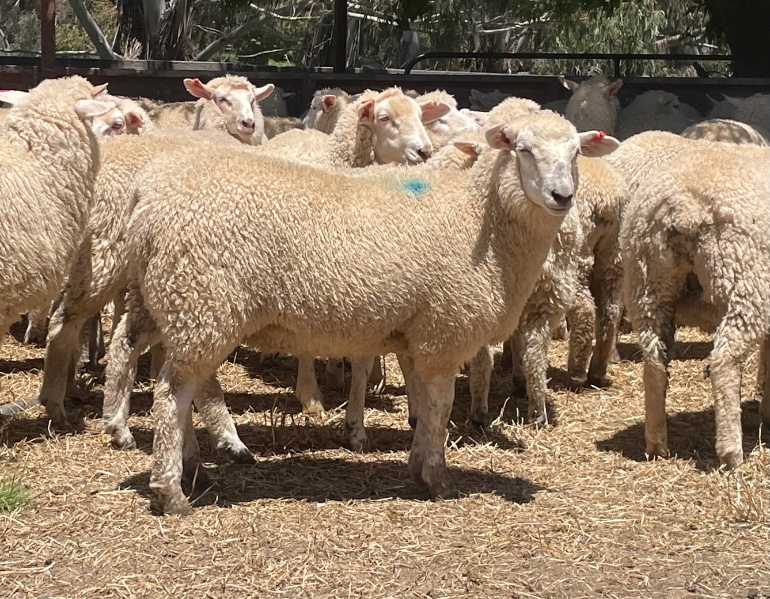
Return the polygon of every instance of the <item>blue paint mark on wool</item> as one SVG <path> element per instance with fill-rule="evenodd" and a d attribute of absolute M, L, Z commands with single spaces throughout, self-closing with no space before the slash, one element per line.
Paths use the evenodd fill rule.
<path fill-rule="evenodd" d="M 424 193 L 428 191 L 429 187 L 428 182 L 421 180 L 412 179 L 402 182 L 401 187 L 406 191 L 414 195 L 419 195 Z"/>

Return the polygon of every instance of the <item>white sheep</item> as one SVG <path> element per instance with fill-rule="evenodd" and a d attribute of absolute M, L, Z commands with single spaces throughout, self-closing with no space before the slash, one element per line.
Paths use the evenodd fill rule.
<path fill-rule="evenodd" d="M 160 336 L 168 353 L 155 390 L 156 427 L 151 486 L 161 497 L 165 512 L 187 513 L 190 507 L 179 486 L 182 474 L 197 466 L 197 450 L 191 428 L 189 404 L 196 397 L 222 395 L 214 375 L 222 359 L 242 340 L 303 355 L 321 354 L 367 356 L 390 351 L 405 352 L 414 362 L 406 383 L 418 400 L 418 420 L 409 464 L 414 477 L 428 486 L 431 496 L 451 497 L 457 494 L 445 471 L 444 438 L 458 370 L 483 344 L 506 337 L 514 328 L 572 198 L 575 157 L 581 146 L 600 152 L 607 144 L 593 132 L 578 135 L 571 124 L 554 113 L 544 112 L 529 118 L 492 127 L 486 134 L 493 151 L 485 152 L 471 170 L 453 173 L 424 170 L 417 177 L 410 171 L 351 177 L 266 158 L 255 162 L 248 153 L 182 152 L 160 158 L 143 170 L 136 183 L 137 204 L 129 224 L 130 256 L 143 301 L 130 294 L 129 320 L 115 334 L 139 344 Z M 202 155 L 227 182 L 227 193 L 209 197 L 210 175 L 199 168 Z M 187 268 L 166 270 L 184 246 Z M 313 228 L 291 216 L 311 212 L 318 218 Z M 216 254 L 219 267 L 209 264 Z"/>
<path fill-rule="evenodd" d="M 603 75 L 596 75 L 579 84 L 563 78 L 563 83 L 573 92 L 567 103 L 565 110 L 565 117 L 575 125 L 578 131 L 593 130 L 600 130 L 609 135 L 614 135 L 619 107 L 617 95 L 622 86 L 622 80 L 618 79 L 611 82 Z"/>
<path fill-rule="evenodd" d="M 192 130 L 226 130 L 234 137 L 245 144 L 256 145 L 262 144 L 265 133 L 264 119 L 258 103 L 273 93 L 275 85 L 269 84 L 257 88 L 244 77 L 227 75 L 210 80 L 206 85 L 198 79 L 184 79 L 184 85 L 188 92 L 198 98 Z"/>
<path fill-rule="evenodd" d="M 621 231 L 622 258 L 625 266 L 624 287 L 627 309 L 640 338 L 644 363 L 645 423 L 646 453 L 651 456 L 669 456 L 665 402 L 668 379 L 668 362 L 677 324 L 683 324 L 717 332 L 706 373 L 711 377 L 716 427 L 716 453 L 723 464 L 732 469 L 743 462 L 740 398 L 741 368 L 750 350 L 767 338 L 770 321 L 770 267 L 770 181 L 766 175 L 770 162 L 770 150 L 752 145 L 736 145 L 678 138 L 678 142 L 665 138 L 659 146 L 679 147 L 676 160 L 657 166 L 638 186 L 624 216 Z M 770 409 L 765 398 L 761 411 L 765 423 L 770 425 Z"/>
<path fill-rule="evenodd" d="M 748 143 L 763 146 L 768 146 L 768 140 L 760 133 L 748 124 L 733 120 L 725 119 L 709 119 L 692 125 L 683 131 L 681 135 L 686 138 L 713 141 L 729 142 L 739 144 L 744 144 Z"/>
<path fill-rule="evenodd" d="M 650 90 L 635 97 L 620 113 L 617 120 L 616 134 L 619 139 L 624 140 L 643 131 L 650 130 L 659 130 L 680 133 L 693 123 L 701 120 L 700 114 L 693 108 L 680 100 L 673 94 L 659 90 Z"/>
<path fill-rule="evenodd" d="M 346 92 L 338 88 L 324 88 L 315 92 L 308 111 L 303 120 L 304 127 L 307 129 L 315 129 L 327 134 L 331 134 L 334 129 L 343 108 L 354 99 Z"/>
<path fill-rule="evenodd" d="M 449 107 L 448 112 L 441 117 L 425 124 L 425 127 L 435 152 L 448 145 L 455 140 L 481 131 L 481 127 L 474 119 L 458 110 L 455 98 L 443 90 L 436 90 L 421 95 L 416 99 L 418 103 L 432 102 L 441 103 Z"/>
<path fill-rule="evenodd" d="M 5 258 L 0 286 L 0 329 L 5 330 L 23 311 L 43 305 L 49 305 L 59 292 L 85 232 L 93 199 L 93 188 L 100 161 L 98 141 L 86 121 L 113 108 L 115 104 L 92 99 L 104 90 L 104 86 L 95 87 L 80 76 L 43 81 L 12 108 L 0 127 L 0 197 L 11 203 L 2 211 L 3 232 L 0 238 Z M 50 417 L 59 416 L 49 410 Z"/>
<path fill-rule="evenodd" d="M 741 100 L 736 108 L 732 119 L 748 124 L 760 132 L 766 138 L 770 137 L 770 94 L 755 94 L 747 98 Z"/>

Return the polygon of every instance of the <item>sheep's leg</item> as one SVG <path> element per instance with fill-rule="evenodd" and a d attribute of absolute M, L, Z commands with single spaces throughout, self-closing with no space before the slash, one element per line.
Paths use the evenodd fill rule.
<path fill-rule="evenodd" d="M 569 337 L 569 328 L 567 324 L 566 316 L 563 316 L 556 325 L 553 329 L 551 339 L 555 340 L 566 341 Z"/>
<path fill-rule="evenodd" d="M 317 382 L 314 364 L 314 357 L 310 356 L 300 356 L 299 359 L 296 393 L 297 398 L 302 406 L 302 412 L 312 415 L 320 415 L 325 412 L 322 401 L 322 395 Z"/>
<path fill-rule="evenodd" d="M 49 336 L 45 354 L 43 378 L 39 395 L 41 404 L 45 406 L 47 415 L 57 426 L 67 427 L 68 423 L 64 406 L 64 396 L 73 396 L 73 392 L 77 393 L 77 386 L 75 382 L 75 368 L 78 358 L 77 350 L 79 346 L 80 330 L 87 317 L 81 313 L 72 314 L 67 312 L 68 303 L 65 297 L 52 316 L 49 325 Z"/>
<path fill-rule="evenodd" d="M 202 466 L 200 460 L 200 450 L 193 422 L 193 409 L 188 409 L 183 436 L 182 461 L 182 474 L 181 483 L 183 490 L 187 489 L 191 495 L 197 489 L 203 490 L 211 485 L 211 481 L 206 471 Z"/>
<path fill-rule="evenodd" d="M 596 300 L 596 341 L 589 367 L 587 381 L 589 385 L 600 387 L 608 384 L 606 377 L 607 367 L 611 360 L 613 352 L 617 354 L 616 346 L 621 309 L 619 298 L 618 276 L 610 276 L 598 281 L 592 287 L 592 294 Z"/>
<path fill-rule="evenodd" d="M 212 376 L 206 383 L 202 385 L 200 394 L 194 398 L 195 405 L 201 415 L 204 425 L 215 442 L 217 450 L 227 451 L 236 463 L 254 463 L 254 459 L 251 453 L 239 437 L 232 417 L 225 403 L 222 389 L 216 377 Z"/>
<path fill-rule="evenodd" d="M 193 398 L 196 392 L 196 385 L 191 381 L 180 382 L 178 376 L 172 376 L 173 364 L 166 362 L 160 372 L 155 389 L 153 405 L 153 416 L 155 423 L 151 477 L 149 485 L 159 497 L 162 511 L 167 514 L 189 515 L 192 510 L 181 488 L 182 476 L 186 465 L 188 472 L 193 468 L 197 468 L 197 462 L 193 464 L 194 456 L 188 456 L 187 464 L 184 463 L 185 454 L 185 432 L 188 427 Z M 191 446 L 189 440 L 187 446 L 188 452 Z"/>
<path fill-rule="evenodd" d="M 117 293 L 113 299 L 113 311 L 111 329 L 111 336 L 113 335 L 122 317 L 126 310 L 126 295 L 128 291 L 127 289 L 123 289 Z"/>
<path fill-rule="evenodd" d="M 415 381 L 415 377 L 414 360 L 409 356 L 405 354 L 397 354 L 398 362 L 404 378 L 408 404 L 408 423 L 412 429 L 416 429 L 418 418 L 419 400 L 417 395 L 419 390 Z"/>
<path fill-rule="evenodd" d="M 356 358 L 351 360 L 352 376 L 345 422 L 345 433 L 351 450 L 359 452 L 364 451 L 368 444 L 367 436 L 363 422 L 367 381 L 375 358 L 371 357 L 368 358 Z"/>
<path fill-rule="evenodd" d="M 667 437 L 667 430 L 665 401 L 669 375 L 668 371 L 669 353 L 674 340 L 675 327 L 672 302 L 668 301 L 658 303 L 653 321 L 639 328 L 640 343 L 643 351 L 643 374 L 645 398 L 645 429 L 646 451 L 649 456 L 669 457 Z"/>
<path fill-rule="evenodd" d="M 469 383 L 471 398 L 471 413 L 470 418 L 473 423 L 479 426 L 485 426 L 488 424 L 489 414 L 488 401 L 493 365 L 493 350 L 491 346 L 483 346 L 471 361 L 469 367 Z"/>
<path fill-rule="evenodd" d="M 139 289 L 133 288 L 128 297 L 128 308 L 120 320 L 111 340 L 105 376 L 103 415 L 104 431 L 112 436 L 112 445 L 122 449 L 131 449 L 136 447 L 136 443 L 127 425 L 131 395 L 136 374 L 138 359 L 147 348 L 160 340 L 160 336 L 154 321 L 149 313 L 144 307 Z"/>
<path fill-rule="evenodd" d="M 336 358 L 327 358 L 324 376 L 324 384 L 327 391 L 339 392 L 341 393 L 344 389 L 344 359 Z"/>
<path fill-rule="evenodd" d="M 518 328 L 508 340 L 510 363 L 512 367 L 512 397 L 526 397 L 526 380 L 523 368 L 523 356 L 525 343 L 521 328 Z"/>
<path fill-rule="evenodd" d="M 456 488 L 448 476 L 445 457 L 445 441 L 446 429 L 451 413 L 455 389 L 455 381 L 453 376 L 424 381 L 420 376 L 416 375 L 413 380 L 420 389 L 419 414 L 409 461 L 410 472 L 416 481 L 426 484 L 431 498 L 453 499 L 458 496 Z"/>
<path fill-rule="evenodd" d="M 770 355 L 770 335 L 766 335 L 760 350 L 758 373 L 759 378 L 758 382 L 760 393 L 760 415 L 765 426 L 770 426 L 770 368 L 768 368 L 768 358 Z"/>
<path fill-rule="evenodd" d="M 567 317 L 570 329 L 568 366 L 569 382 L 572 387 L 582 387 L 586 382 L 586 371 L 592 351 L 592 344 L 595 333 L 596 309 L 590 291 L 581 284 L 577 290 L 574 304 L 568 312 Z"/>
<path fill-rule="evenodd" d="M 47 322 L 51 307 L 49 303 L 29 310 L 27 317 L 28 323 L 23 340 L 24 344 L 45 345 L 47 332 Z"/>
<path fill-rule="evenodd" d="M 368 378 L 368 383 L 376 388 L 381 384 L 384 378 L 383 369 L 383 364 L 384 356 L 376 356 L 375 355 L 371 372 Z"/>
<path fill-rule="evenodd" d="M 161 343 L 153 345 L 150 349 L 151 359 L 149 378 L 156 380 L 160 371 L 160 369 L 165 361 L 165 351 Z"/>
<path fill-rule="evenodd" d="M 101 320 L 101 313 L 99 312 L 91 318 L 89 331 L 90 335 L 89 346 L 89 362 L 91 367 L 95 369 L 102 358 L 106 356 L 104 333 Z"/>
<path fill-rule="evenodd" d="M 714 400 L 716 432 L 716 451 L 721 463 L 725 464 L 728 468 L 735 468 L 743 462 L 743 452 L 741 418 L 741 366 L 754 346 L 766 336 L 764 330 L 759 334 L 758 328 L 748 321 L 736 309 L 728 309 L 728 312 L 720 324 L 715 335 L 714 346 L 709 358 L 709 369 Z M 762 306 L 756 306 L 754 314 L 760 313 Z"/>
<path fill-rule="evenodd" d="M 547 425 L 548 421 L 546 406 L 548 395 L 547 379 L 548 357 L 548 348 L 551 336 L 550 320 L 542 315 L 533 315 L 532 318 L 526 320 L 519 329 L 524 342 L 524 350 L 522 354 L 522 365 L 524 373 L 528 398 L 528 407 L 527 420 L 538 425 Z M 571 329 L 570 339 L 575 331 Z"/>

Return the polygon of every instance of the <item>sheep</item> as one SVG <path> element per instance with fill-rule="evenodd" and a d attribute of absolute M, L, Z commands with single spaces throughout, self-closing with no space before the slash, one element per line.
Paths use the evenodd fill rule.
<path fill-rule="evenodd" d="M 702 119 L 700 114 L 692 107 L 678 99 L 675 95 L 661 90 L 650 90 L 635 97 L 619 115 L 617 120 L 616 133 L 619 139 L 624 140 L 636 134 L 646 130 L 662 130 L 680 133 L 689 126 Z"/>
<path fill-rule="evenodd" d="M 303 121 L 294 117 L 284 117 L 264 116 L 265 139 L 271 139 L 284 132 L 294 129 L 303 129 Z"/>
<path fill-rule="evenodd" d="M 289 116 L 289 112 L 286 104 L 286 100 L 296 95 L 295 92 L 284 92 L 282 88 L 276 86 L 273 91 L 269 96 L 265 97 L 261 104 L 261 109 L 264 116 L 279 117 L 284 118 Z"/>
<path fill-rule="evenodd" d="M 74 352 L 82 325 L 128 286 L 128 266 L 125 255 L 127 212 L 130 184 L 135 174 L 154 156 L 187 146 L 241 147 L 240 143 L 224 131 L 185 131 L 159 130 L 142 136 L 118 136 L 102 142 L 102 167 L 95 182 L 94 193 L 95 199 L 86 236 L 79 248 L 61 302 L 51 318 L 43 378 L 39 394 L 40 402 L 45 405 L 49 416 L 58 428 L 68 427 L 63 398 L 77 391 L 74 383 Z M 248 461 L 251 455 L 238 437 L 228 413 L 220 417 L 214 407 L 203 413 L 205 422 L 215 438 L 218 448 L 230 451 L 237 461 Z M 135 447 L 135 442 L 126 425 L 127 401 L 126 413 L 116 414 L 106 402 L 104 410 L 105 430 L 111 434 L 115 445 L 121 448 Z M 118 424 L 111 424 L 117 418 Z M 106 390 L 105 397 L 111 396 Z"/>
<path fill-rule="evenodd" d="M 679 323 L 717 332 L 706 372 L 711 378 L 716 427 L 716 453 L 724 466 L 735 469 L 743 460 L 740 408 L 741 365 L 752 348 L 767 339 L 770 322 L 770 305 L 765 301 L 770 291 L 770 237 L 770 182 L 767 177 L 770 153 L 761 147 L 679 139 L 681 150 L 674 162 L 659 165 L 638 187 L 626 211 L 621 228 L 621 251 L 625 267 L 624 286 L 627 309 L 640 338 L 644 364 L 645 420 L 646 453 L 651 456 L 669 456 L 665 406 L 669 353 Z M 760 411 L 766 424 L 770 424 L 770 412 L 766 398 Z"/>
<path fill-rule="evenodd" d="M 693 139 L 704 139 L 710 141 L 719 141 L 730 142 L 738 144 L 753 144 L 762 146 L 766 146 L 770 145 L 765 137 L 750 125 L 733 120 L 725 119 L 709 119 L 690 126 L 681 133 L 682 137 Z"/>
<path fill-rule="evenodd" d="M 524 389 L 529 398 L 527 419 L 538 424 L 547 424 L 546 402 L 547 396 L 547 350 L 551 332 L 566 314 L 570 327 L 568 369 L 571 386 L 607 384 L 604 379 L 620 316 L 619 296 L 622 273 L 620 266 L 618 241 L 621 208 L 628 200 L 628 190 L 619 174 L 602 160 L 580 156 L 577 162 L 579 178 L 574 219 L 566 218 L 522 315 L 519 328 L 510 340 L 513 368 L 514 394 L 520 394 Z M 483 426 L 488 420 L 488 398 L 492 368 L 492 348 L 483 348 L 470 365 L 471 421 Z M 592 354 L 592 340 L 596 336 L 596 346 Z"/>
<path fill-rule="evenodd" d="M 261 145 L 265 134 L 264 120 L 258 102 L 269 96 L 273 91 L 275 86 L 271 83 L 256 89 L 245 77 L 227 75 L 210 80 L 206 85 L 198 79 L 184 79 L 184 85 L 188 92 L 198 98 L 193 126 L 194 130 L 216 129 L 225 130 L 241 142 L 251 145 Z"/>
<path fill-rule="evenodd" d="M 135 181 L 135 207 L 129 225 L 129 258 L 140 294 L 129 294 L 129 318 L 115 332 L 123 340 L 110 347 L 110 364 L 127 362 L 127 342 L 140 345 L 161 338 L 167 354 L 154 394 L 156 428 L 151 486 L 160 496 L 165 512 L 189 513 L 189 505 L 180 488 L 181 476 L 197 466 L 197 453 L 189 419 L 189 402 L 195 397 L 222 396 L 214 374 L 220 362 L 241 340 L 304 355 L 319 354 L 369 356 L 389 351 L 405 353 L 412 362 L 407 385 L 420 400 L 409 469 L 434 497 L 454 497 L 457 491 L 447 477 L 444 456 L 444 431 L 452 404 L 455 375 L 483 344 L 506 337 L 513 329 L 569 206 L 574 188 L 574 161 L 578 151 L 601 153 L 609 143 L 592 132 L 578 134 L 570 123 L 554 113 L 545 112 L 491 128 L 486 133 L 490 148 L 469 171 L 454 172 L 423 171 L 418 178 L 409 170 L 349 177 L 267 157 L 255 162 L 247 153 L 182 152 L 162 157 L 147 166 Z M 225 180 L 226 196 L 209 197 L 209 177 L 199 167 L 201 159 L 216 167 L 218 181 Z M 313 228 L 288 215 L 311 211 L 321 219 Z M 186 248 L 184 271 L 167 272 L 182 247 Z M 219 264 L 214 271 L 208 263 L 215 254 Z M 314 256 L 313 269 L 302 256 Z M 227 250 L 209 247 L 226 242 Z"/>
<path fill-rule="evenodd" d="M 622 86 L 622 80 L 618 79 L 611 82 L 603 75 L 597 75 L 578 84 L 565 79 L 563 81 L 573 92 L 567 103 L 564 116 L 575 125 L 578 131 L 597 129 L 603 131 L 609 135 L 614 135 L 619 106 L 617 94 Z"/>
<path fill-rule="evenodd" d="M 433 147 L 433 151 L 439 150 L 451 142 L 464 136 L 480 130 L 480 126 L 472 118 L 458 110 L 455 98 L 443 90 L 436 90 L 417 97 L 418 103 L 430 102 L 441 103 L 449 106 L 449 111 L 443 116 L 424 125 Z"/>
<path fill-rule="evenodd" d="M 486 111 L 473 110 L 464 108 L 459 111 L 473 120 L 481 127 L 485 127 L 487 123 L 489 113 Z"/>
<path fill-rule="evenodd" d="M 510 94 L 504 93 L 497 89 L 496 89 L 491 92 L 485 93 L 478 90 L 472 89 L 471 94 L 468 98 L 471 110 L 478 111 L 487 112 L 491 110 L 501 102 L 510 96 Z"/>
<path fill-rule="evenodd" d="M 738 105 L 732 118 L 737 121 L 745 123 L 753 127 L 758 131 L 766 138 L 770 137 L 770 95 L 766 94 L 755 94 L 747 98 L 742 99 Z"/>
<path fill-rule="evenodd" d="M 137 102 L 148 114 L 157 127 L 162 128 L 191 128 L 195 118 L 196 110 L 196 101 L 190 101 L 167 103 L 159 103 L 155 101 L 144 98 L 138 98 Z"/>
<path fill-rule="evenodd" d="M 315 92 L 308 111 L 303 120 L 304 127 L 307 129 L 315 129 L 328 134 L 332 133 L 343 108 L 353 100 L 346 92 L 338 88 L 324 88 Z"/>
<path fill-rule="evenodd" d="M 44 81 L 13 107 L 0 127 L 0 196 L 13 203 L 12 207 L 4 211 L 2 221 L 5 262 L 0 290 L 0 329 L 5 330 L 21 313 L 39 306 L 50 305 L 62 286 L 87 227 L 89 210 L 93 203 L 93 189 L 100 162 L 98 141 L 87 121 L 114 108 L 114 104 L 95 99 L 107 86 L 93 86 L 81 77 L 75 76 Z"/>

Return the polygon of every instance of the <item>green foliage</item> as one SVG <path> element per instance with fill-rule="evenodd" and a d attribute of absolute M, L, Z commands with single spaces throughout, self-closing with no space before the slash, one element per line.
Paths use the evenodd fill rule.
<path fill-rule="evenodd" d="M 31 496 L 30 491 L 25 488 L 15 480 L 8 482 L 0 482 L 0 514 L 9 514 L 23 509 L 27 504 Z"/>

